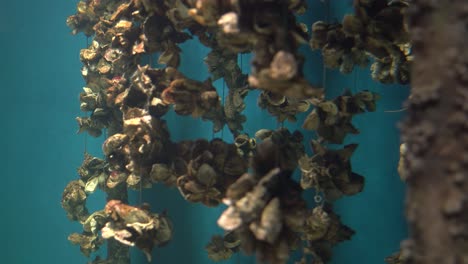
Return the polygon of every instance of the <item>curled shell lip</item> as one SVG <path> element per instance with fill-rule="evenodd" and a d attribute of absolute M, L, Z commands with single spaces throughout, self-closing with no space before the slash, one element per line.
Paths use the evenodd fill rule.
<path fill-rule="evenodd" d="M 234 232 L 230 231 L 231 232 L 226 233 L 224 237 L 223 245 L 226 247 L 231 249 L 236 247 L 240 245 L 241 243 L 241 241 Z"/>
<path fill-rule="evenodd" d="M 161 94 L 161 98 L 164 104 L 174 104 L 175 102 L 175 98 L 174 100 L 172 93 L 171 95 L 173 88 L 171 87 L 167 87 L 169 88 L 164 89 L 162 93 Z"/>

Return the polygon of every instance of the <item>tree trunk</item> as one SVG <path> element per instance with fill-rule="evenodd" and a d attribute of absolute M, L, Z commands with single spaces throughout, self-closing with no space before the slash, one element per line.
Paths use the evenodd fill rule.
<path fill-rule="evenodd" d="M 408 11 L 409 24 L 413 46 L 414 60 L 412 67 L 412 93 L 408 105 L 408 117 L 402 126 L 403 140 L 408 145 L 405 160 L 408 186 L 407 193 L 407 215 L 410 226 L 410 239 L 403 251 L 409 254 L 412 264 L 456 264 L 468 263 L 468 0 L 413 0 Z"/>

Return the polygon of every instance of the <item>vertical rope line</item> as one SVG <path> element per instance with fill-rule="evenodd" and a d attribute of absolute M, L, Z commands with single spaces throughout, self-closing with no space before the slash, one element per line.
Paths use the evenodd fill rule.
<path fill-rule="evenodd" d="M 327 75 L 327 71 L 326 66 L 324 60 L 323 63 L 323 67 L 322 78 L 323 88 L 326 92 Z M 325 22 L 328 24 L 329 23 L 330 13 L 330 5 L 329 0 L 325 0 L 325 4 L 326 12 Z M 323 56 L 322 57 L 323 59 Z"/>
<path fill-rule="evenodd" d="M 322 60 L 323 65 L 322 80 L 322 84 L 325 95 L 326 97 L 327 83 L 327 70 L 324 57 L 322 53 L 322 57 L 323 61 Z M 329 1 L 331 0 L 324 0 L 323 2 L 325 5 L 326 12 L 325 21 L 328 25 L 330 18 L 330 5 Z M 316 138 L 319 139 L 321 138 L 316 131 L 315 134 L 316 134 Z"/>
<path fill-rule="evenodd" d="M 243 65 L 243 55 L 241 52 L 240 57 L 240 67 L 242 73 Z"/>
<path fill-rule="evenodd" d="M 84 156 L 86 156 L 87 152 L 87 132 L 85 132 L 84 137 Z"/>
<path fill-rule="evenodd" d="M 357 88 L 357 76 L 358 74 L 357 69 L 354 69 L 354 75 L 353 73 L 354 77 L 353 75 L 354 79 L 353 90 L 352 92 L 354 93 L 357 93 L 358 89 Z"/>
<path fill-rule="evenodd" d="M 223 77 L 222 88 L 222 96 L 223 106 L 225 103 L 225 80 Z M 221 132 L 221 137 L 224 141 L 224 127 L 223 125 Z"/>
<path fill-rule="evenodd" d="M 139 203 L 137 204 L 141 205 L 142 203 L 142 185 L 143 177 L 140 176 L 139 189 Z"/>
<path fill-rule="evenodd" d="M 84 137 L 84 156 L 86 156 L 87 152 L 87 148 L 88 134 L 85 130 Z M 88 48 L 89 44 L 89 37 L 86 37 L 86 48 Z M 89 118 L 88 114 L 86 112 L 86 117 Z"/>

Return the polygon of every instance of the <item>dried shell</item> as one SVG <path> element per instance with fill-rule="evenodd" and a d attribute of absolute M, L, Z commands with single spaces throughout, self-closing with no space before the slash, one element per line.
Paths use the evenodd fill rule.
<path fill-rule="evenodd" d="M 127 20 L 120 20 L 115 26 L 115 28 L 120 29 L 128 30 L 129 29 L 132 27 L 132 22 Z"/>
<path fill-rule="evenodd" d="M 86 183 L 85 188 L 85 192 L 89 194 L 94 192 L 97 188 L 99 183 L 99 177 L 91 177 Z"/>
<path fill-rule="evenodd" d="M 327 213 L 327 212 L 324 211 L 322 207 L 315 207 L 309 217 L 307 218 L 306 223 L 306 231 L 305 233 L 307 240 L 311 241 L 315 241 L 320 239 L 324 237 L 326 234 L 330 225 L 331 220 Z"/>
<path fill-rule="evenodd" d="M 106 184 L 108 188 L 114 188 L 118 185 L 126 180 L 128 176 L 128 174 L 124 172 L 112 171 L 109 176 Z"/>
<path fill-rule="evenodd" d="M 217 222 L 219 226 L 225 230 L 233 230 L 239 227 L 242 223 L 243 222 L 241 217 L 238 211 L 233 207 L 229 207 L 224 211 L 220 217 Z"/>
<path fill-rule="evenodd" d="M 234 144 L 239 148 L 249 143 L 250 138 L 249 137 L 247 134 L 242 134 L 238 135 L 235 139 Z"/>
<path fill-rule="evenodd" d="M 82 49 L 80 52 L 80 56 L 82 60 L 89 61 L 91 61 L 97 58 L 98 52 L 96 50 L 86 49 Z"/>
<path fill-rule="evenodd" d="M 234 232 L 228 232 L 224 237 L 224 243 L 223 243 L 225 247 L 232 249 L 238 247 L 241 243 L 241 241 L 238 235 Z"/>
<path fill-rule="evenodd" d="M 301 112 L 305 112 L 309 109 L 310 105 L 310 103 L 306 101 L 300 101 L 298 102 L 297 102 L 296 106 L 295 106 L 297 110 L 297 111 Z"/>
<path fill-rule="evenodd" d="M 119 49 L 107 49 L 104 55 L 104 59 L 109 62 L 113 63 L 119 59 L 122 55 L 122 51 Z"/>
<path fill-rule="evenodd" d="M 141 181 L 141 177 L 136 175 L 132 173 L 132 174 L 129 175 L 126 181 L 129 186 L 129 187 L 133 187 L 137 186 L 140 182 Z"/>
<path fill-rule="evenodd" d="M 120 151 L 124 145 L 128 143 L 129 137 L 125 134 L 115 134 L 106 139 L 104 143 L 102 148 L 105 155 L 107 156 L 117 151 Z"/>
<path fill-rule="evenodd" d="M 164 182 L 171 178 L 171 177 L 175 175 L 173 173 L 166 164 L 153 164 L 152 167 L 150 174 L 151 180 L 154 182 Z"/>
<path fill-rule="evenodd" d="M 110 73 L 111 69 L 112 69 L 112 65 L 106 62 L 105 60 L 101 59 L 98 64 L 97 67 L 99 73 L 104 75 Z"/>
<path fill-rule="evenodd" d="M 305 129 L 312 130 L 317 130 L 319 127 L 320 123 L 320 119 L 316 110 L 315 108 L 306 118 L 304 122 L 302 127 Z"/>
<path fill-rule="evenodd" d="M 293 54 L 285 51 L 278 51 L 275 55 L 271 63 L 270 68 L 270 75 L 273 79 L 282 81 L 289 80 L 295 77 L 297 74 L 298 69 L 296 60 Z"/>
<path fill-rule="evenodd" d="M 211 187 L 212 186 L 216 183 L 217 175 L 216 171 L 209 165 L 205 163 L 201 165 L 197 172 L 196 177 L 199 182 L 207 187 Z"/>
<path fill-rule="evenodd" d="M 273 134 L 273 130 L 263 129 L 258 130 L 255 134 L 255 138 L 257 138 L 261 140 L 264 140 L 269 137 Z"/>
<path fill-rule="evenodd" d="M 255 178 L 252 174 L 246 173 L 240 177 L 237 181 L 230 185 L 226 193 L 226 196 L 228 199 L 237 200 L 244 196 L 246 193 L 252 190 L 256 183 L 256 179 Z"/>
<path fill-rule="evenodd" d="M 276 197 L 270 201 L 265 208 L 262 213 L 260 223 L 252 222 L 249 227 L 257 239 L 268 242 L 268 243 L 273 244 L 276 240 L 282 228 L 282 217 L 280 207 L 280 202 L 278 197 Z"/>
<path fill-rule="evenodd" d="M 227 34 L 239 33 L 238 21 L 238 17 L 236 13 L 234 12 L 230 12 L 225 14 L 218 20 L 218 25 L 222 28 L 223 32 Z"/>
<path fill-rule="evenodd" d="M 319 104 L 318 107 L 323 110 L 323 111 L 332 114 L 330 115 L 334 115 L 338 114 L 338 108 L 336 104 L 330 101 L 326 101 Z"/>

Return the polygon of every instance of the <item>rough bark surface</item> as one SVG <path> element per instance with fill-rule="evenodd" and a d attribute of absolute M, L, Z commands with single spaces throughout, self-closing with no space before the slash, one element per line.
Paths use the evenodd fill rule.
<path fill-rule="evenodd" d="M 402 251 L 409 254 L 411 264 L 456 264 L 468 263 L 468 0 L 413 0 L 408 11 L 409 22 L 413 45 L 414 60 L 412 71 L 412 95 L 408 105 L 408 117 L 402 127 L 403 141 L 407 143 L 408 151 L 405 158 L 408 185 L 407 198 L 407 214 L 410 225 L 410 239 Z"/>

